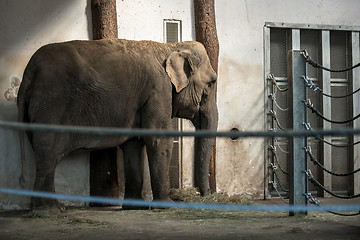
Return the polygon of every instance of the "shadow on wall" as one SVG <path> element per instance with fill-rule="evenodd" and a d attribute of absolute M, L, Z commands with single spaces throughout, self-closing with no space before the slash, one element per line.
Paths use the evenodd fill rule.
<path fill-rule="evenodd" d="M 16 103 L 17 90 L 25 67 L 30 57 L 37 49 L 46 44 L 50 43 L 82 38 L 92 39 L 91 8 L 91 0 L 87 0 L 86 3 L 78 1 L 68 0 L 59 1 L 55 0 L 4 0 L 0 9 L 0 30 L 1 28 L 0 40 L 0 100 L 5 96 L 5 100 Z M 83 32 L 87 32 L 87 36 L 84 36 Z"/>
<path fill-rule="evenodd" d="M 65 32 L 57 32 L 59 25 L 70 23 L 73 24 L 65 26 L 69 32 L 79 22 L 74 19 L 67 19 L 70 17 L 76 17 L 76 14 L 81 15 L 81 12 L 74 12 L 78 9 L 75 5 L 79 5 L 77 1 L 69 0 L 64 0 L 60 1 L 56 0 L 8 0 L 3 3 L 0 9 L 0 27 L 1 31 L 0 40 L 2 46 L 0 49 L 0 58 L 6 49 L 30 48 L 42 42 L 42 45 L 46 44 L 50 36 L 56 36 L 57 39 L 53 38 L 54 41 L 61 41 Z M 91 10 L 91 0 L 87 0 L 87 5 L 83 11 L 87 17 L 87 30 L 89 34 L 88 38 L 92 39 Z M 45 39 L 37 39 L 37 37 L 42 37 Z"/>

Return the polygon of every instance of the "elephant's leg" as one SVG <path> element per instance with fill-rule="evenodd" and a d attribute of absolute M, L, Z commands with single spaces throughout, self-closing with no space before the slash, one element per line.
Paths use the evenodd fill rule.
<path fill-rule="evenodd" d="M 36 175 L 34 189 L 36 191 L 55 193 L 55 187 L 54 182 L 56 162 L 56 158 L 52 157 L 52 154 L 48 154 L 45 152 L 35 152 L 36 170 Z M 58 202 L 54 199 L 41 198 L 33 197 L 31 200 L 31 209 L 38 208 L 49 208 L 58 207 Z"/>
<path fill-rule="evenodd" d="M 33 144 L 35 156 L 36 168 L 36 172 L 34 188 L 35 192 L 36 191 L 55 193 L 55 170 L 57 163 L 68 153 L 64 150 L 67 143 L 62 136 L 54 133 L 48 133 L 35 132 L 33 135 Z M 31 208 L 51 208 L 59 210 L 63 208 L 56 199 L 52 199 L 32 197 L 31 202 Z"/>
<path fill-rule="evenodd" d="M 154 200 L 171 201 L 169 197 L 170 182 L 169 179 L 169 170 L 171 158 L 172 154 L 173 142 L 171 138 L 154 138 L 150 140 L 148 139 L 146 143 L 146 146 L 148 157 L 150 171 L 151 181 L 153 196 Z"/>
<path fill-rule="evenodd" d="M 142 195 L 141 194 L 143 181 L 141 163 L 141 151 L 144 145 L 142 142 L 136 139 L 132 139 L 123 144 L 121 147 L 123 151 L 124 157 L 125 181 L 125 198 L 141 199 Z"/>
<path fill-rule="evenodd" d="M 121 147 L 123 151 L 124 159 L 125 183 L 125 194 L 124 199 L 142 199 L 143 176 L 142 175 L 143 171 L 141 161 L 141 153 L 144 146 L 143 142 L 137 139 L 131 139 L 123 144 Z M 148 207 L 140 207 L 127 205 L 123 205 L 122 208 L 127 210 L 132 209 L 148 209 Z"/>

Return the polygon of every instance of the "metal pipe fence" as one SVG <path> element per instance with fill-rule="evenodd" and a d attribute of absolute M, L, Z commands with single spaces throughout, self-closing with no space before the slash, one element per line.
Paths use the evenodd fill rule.
<path fill-rule="evenodd" d="M 86 134 L 104 136 L 104 135 L 119 136 L 140 136 L 177 137 L 181 136 L 186 137 L 210 137 L 247 138 L 251 137 L 258 138 L 290 137 L 329 136 L 329 135 L 336 136 L 360 135 L 360 129 L 315 130 L 311 131 L 305 130 L 291 130 L 278 132 L 276 131 L 245 131 L 241 132 L 233 131 L 214 131 L 204 130 L 192 132 L 185 132 L 165 130 L 147 129 L 129 129 L 115 128 L 76 126 L 49 125 L 45 124 L 34 124 L 14 122 L 0 121 L 0 128 L 4 128 L 14 130 L 39 131 L 48 131 L 60 133 Z M 199 209 L 234 211 L 282 211 L 297 212 L 320 211 L 337 211 L 341 212 L 356 211 L 360 211 L 360 204 L 354 205 L 333 205 L 323 206 L 317 205 L 313 206 L 301 205 L 245 205 L 223 204 L 184 203 L 171 203 L 167 202 L 134 200 L 109 198 L 88 196 L 83 196 L 67 195 L 34 191 L 19 189 L 10 189 L 0 185 L 0 193 L 4 194 L 19 195 L 26 197 L 34 197 L 47 198 L 72 201 L 120 205 L 121 204 L 159 208 L 176 208 Z M 304 197 L 308 197 L 307 195 L 303 193 Z"/>

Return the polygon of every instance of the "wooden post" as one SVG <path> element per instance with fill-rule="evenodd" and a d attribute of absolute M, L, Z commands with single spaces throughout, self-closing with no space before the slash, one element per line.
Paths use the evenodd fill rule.
<path fill-rule="evenodd" d="M 118 199 L 119 195 L 119 191 L 117 157 L 117 148 L 115 148 L 93 151 L 90 154 L 90 195 L 95 196 L 113 197 Z M 94 40 L 109 38 L 118 38 L 116 6 L 116 0 L 91 0 L 93 35 Z"/>
<path fill-rule="evenodd" d="M 219 45 L 218 38 L 216 28 L 215 13 L 215 9 L 214 0 L 194 0 L 195 22 L 196 41 L 200 42 L 204 45 L 206 49 L 212 66 L 216 73 L 218 72 L 218 67 Z M 216 173 L 215 169 L 216 145 L 216 141 L 212 149 L 212 151 L 209 171 L 210 173 L 209 180 L 211 192 L 216 192 Z M 216 85 L 215 87 L 215 99 L 216 97 Z"/>

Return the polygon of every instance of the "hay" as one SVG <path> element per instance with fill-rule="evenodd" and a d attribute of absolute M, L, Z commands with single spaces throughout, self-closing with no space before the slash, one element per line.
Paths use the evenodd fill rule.
<path fill-rule="evenodd" d="M 249 196 L 245 194 L 237 195 L 230 195 L 224 192 L 216 193 L 206 196 L 201 196 L 199 191 L 195 188 L 187 188 L 183 189 L 171 189 L 170 192 L 170 197 L 173 201 L 177 202 L 194 203 L 209 203 L 230 204 L 247 205 L 251 203 L 251 200 Z"/>

